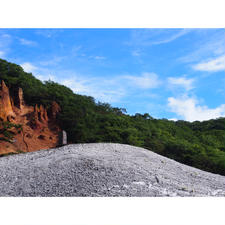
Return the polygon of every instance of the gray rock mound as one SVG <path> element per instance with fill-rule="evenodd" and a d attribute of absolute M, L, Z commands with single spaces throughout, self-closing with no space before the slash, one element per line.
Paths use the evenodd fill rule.
<path fill-rule="evenodd" d="M 215 174 L 210 173 L 188 166 L 182 164 L 142 148 L 127 145 L 103 143 L 95 144 L 76 144 L 64 146 L 60 148 L 45 150 L 29 153 L 8 156 L 0 158 L 0 196 L 225 196 L 225 177 Z"/>

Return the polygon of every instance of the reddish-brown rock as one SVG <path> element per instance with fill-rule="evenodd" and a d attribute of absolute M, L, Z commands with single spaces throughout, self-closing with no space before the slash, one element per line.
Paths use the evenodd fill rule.
<path fill-rule="evenodd" d="M 13 127 L 9 129 L 15 136 L 8 142 L 1 140 L 4 134 L 0 134 L 0 155 L 10 153 L 33 151 L 55 147 L 58 145 L 59 139 L 59 134 L 61 130 L 56 121 L 56 117 L 60 110 L 60 106 L 55 102 L 52 103 L 52 106 L 48 113 L 44 106 L 40 105 L 40 108 L 38 105 L 32 106 L 27 106 L 24 101 L 23 94 L 23 90 L 19 88 L 17 97 L 14 97 L 17 99 L 11 99 L 8 88 L 2 80 L 0 88 L 0 129 L 2 129 L 1 124 L 5 122 L 9 121 L 15 124 L 21 124 L 23 129 L 17 129 Z"/>
<path fill-rule="evenodd" d="M 30 126 L 34 129 L 40 129 L 42 128 L 42 124 L 39 117 L 40 117 L 40 111 L 38 105 L 36 104 L 34 108 L 33 117 L 31 123 L 32 121 L 32 126 Z"/>
<path fill-rule="evenodd" d="M 53 101 L 52 103 L 51 112 L 51 117 L 52 119 L 56 119 L 56 115 L 58 114 L 61 109 L 57 102 Z"/>
<path fill-rule="evenodd" d="M 39 120 L 44 123 L 46 122 L 44 116 L 45 110 L 43 106 L 41 105 L 40 104 L 39 115 Z"/>
<path fill-rule="evenodd" d="M 10 121 L 12 117 L 13 118 L 15 117 L 15 113 L 13 111 L 8 87 L 6 86 L 4 81 L 2 79 L 0 90 L 0 118 L 4 120 L 5 121 Z"/>
<path fill-rule="evenodd" d="M 44 112 L 43 116 L 45 121 L 48 122 L 49 119 L 48 118 L 47 110 L 45 109 L 44 108 Z"/>
<path fill-rule="evenodd" d="M 18 93 L 19 107 L 20 111 L 21 110 L 24 108 L 25 102 L 24 104 L 23 92 L 22 88 L 19 88 Z"/>

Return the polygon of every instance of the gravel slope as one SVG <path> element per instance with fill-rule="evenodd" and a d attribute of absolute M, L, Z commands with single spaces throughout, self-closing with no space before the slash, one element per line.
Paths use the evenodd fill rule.
<path fill-rule="evenodd" d="M 225 177 L 218 175 L 202 171 L 198 169 L 184 165 L 175 161 L 159 155 L 145 149 L 127 145 L 103 143 L 95 144 L 78 144 L 68 145 L 60 148 L 45 150 L 29 153 L 8 156 L 0 158 L 0 196 L 225 196 Z"/>

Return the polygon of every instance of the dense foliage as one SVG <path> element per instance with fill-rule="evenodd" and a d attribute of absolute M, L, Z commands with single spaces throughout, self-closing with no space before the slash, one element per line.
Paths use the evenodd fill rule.
<path fill-rule="evenodd" d="M 128 144 L 143 147 L 183 163 L 189 165 L 208 171 L 225 175 L 225 118 L 220 118 L 202 122 L 196 121 L 192 123 L 185 121 L 170 121 L 166 119 L 154 119 L 148 113 L 131 116 L 126 114 L 126 110 L 122 108 L 114 108 L 106 103 L 96 103 L 92 97 L 75 94 L 67 87 L 51 81 L 42 82 L 37 79 L 30 73 L 25 73 L 20 66 L 8 62 L 4 60 L 0 60 L 0 80 L 4 80 L 9 88 L 12 95 L 14 95 L 19 87 L 23 88 L 26 103 L 31 105 L 40 104 L 50 107 L 51 102 L 54 100 L 61 106 L 62 110 L 58 117 L 58 121 L 62 129 L 66 130 L 68 135 L 68 139 L 70 143 L 110 142 L 115 142 Z"/>

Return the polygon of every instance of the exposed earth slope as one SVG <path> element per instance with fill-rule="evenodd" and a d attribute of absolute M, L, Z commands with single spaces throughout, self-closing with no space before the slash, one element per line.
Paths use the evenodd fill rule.
<path fill-rule="evenodd" d="M 142 148 L 120 144 L 99 143 L 97 144 L 78 144 L 68 145 L 60 148 L 8 156 L 0 158 L 0 196 L 225 196 L 225 177 L 220 175 L 210 173 L 188 166 L 182 164 Z"/>
<path fill-rule="evenodd" d="M 22 152 L 29 152 L 38 150 L 42 149 L 51 148 L 58 146 L 59 142 L 59 134 L 61 130 L 56 121 L 56 116 L 60 109 L 59 105 L 53 101 L 51 106 L 48 110 L 41 105 L 35 105 L 35 107 L 26 105 L 24 101 L 23 95 L 23 91 L 20 87 L 16 92 L 15 99 L 11 96 L 8 88 L 2 79 L 0 86 L 0 155 Z"/>

